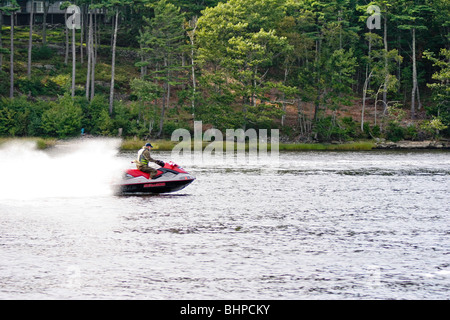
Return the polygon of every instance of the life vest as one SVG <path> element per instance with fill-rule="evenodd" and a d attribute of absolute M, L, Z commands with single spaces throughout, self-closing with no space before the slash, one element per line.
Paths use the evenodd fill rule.
<path fill-rule="evenodd" d="M 138 162 L 142 165 L 148 165 L 148 161 L 143 155 L 144 150 L 145 152 L 145 148 L 141 148 L 138 152 Z"/>

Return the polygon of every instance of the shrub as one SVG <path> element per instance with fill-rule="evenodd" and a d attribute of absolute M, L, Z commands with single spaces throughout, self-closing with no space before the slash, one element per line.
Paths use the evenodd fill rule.
<path fill-rule="evenodd" d="M 112 125 L 113 131 L 122 128 L 122 135 L 127 136 L 133 134 L 133 130 L 135 126 L 135 120 L 132 113 L 132 110 L 120 101 L 115 101 L 113 111 L 112 121 Z"/>
<path fill-rule="evenodd" d="M 401 140 L 404 139 L 405 135 L 405 129 L 398 124 L 398 122 L 393 121 L 391 122 L 390 122 L 386 130 L 386 138 L 391 141 L 396 142 Z"/>
<path fill-rule="evenodd" d="M 0 101 L 0 135 L 9 136 L 34 136 L 42 134 L 41 125 L 41 118 L 43 113 L 47 107 L 46 103 L 41 101 L 33 102 L 28 100 L 23 96 L 11 99 L 4 98 L 4 99 Z"/>
<path fill-rule="evenodd" d="M 109 107 L 107 99 L 101 95 L 96 95 L 90 103 L 85 99 L 80 97 L 77 100 L 81 107 L 83 111 L 82 127 L 84 128 L 87 133 L 95 135 L 109 135 L 111 132 L 113 123 L 109 115 L 108 109 Z"/>
<path fill-rule="evenodd" d="M 344 137 L 349 138 L 358 138 L 360 135 L 360 125 L 351 117 L 344 117 L 340 119 L 342 129 L 343 129 L 344 133 Z M 364 130 L 366 133 L 366 126 L 369 124 L 365 123 L 364 124 Z"/>
<path fill-rule="evenodd" d="M 171 137 L 174 130 L 175 131 L 177 129 L 189 129 L 188 125 L 186 123 L 175 121 L 168 121 L 164 123 L 163 128 L 163 135 L 167 137 Z"/>
<path fill-rule="evenodd" d="M 349 136 L 345 129 L 339 126 L 338 122 L 330 116 L 326 117 L 318 118 L 315 123 L 313 130 L 313 132 L 316 137 L 318 141 L 325 142 L 333 140 L 348 140 Z"/>
<path fill-rule="evenodd" d="M 422 122 L 421 127 L 421 129 L 425 131 L 427 133 L 434 138 L 438 138 L 439 136 L 439 132 L 444 130 L 448 128 L 448 126 L 443 123 L 441 119 L 437 117 L 433 117 L 431 120 L 427 120 Z"/>
<path fill-rule="evenodd" d="M 380 137 L 381 135 L 381 131 L 380 126 L 376 125 L 375 125 L 371 128 L 370 132 L 372 137 L 375 138 Z"/>
<path fill-rule="evenodd" d="M 82 113 L 82 117 L 80 123 L 81 127 L 86 134 L 97 135 L 110 135 L 112 131 L 113 127 L 113 122 L 109 114 L 108 109 L 108 104 L 103 96 L 96 96 L 90 103 L 85 97 L 75 96 L 74 101 L 75 105 L 80 109 Z"/>
<path fill-rule="evenodd" d="M 79 134 L 81 129 L 81 122 L 82 110 L 80 106 L 76 106 L 69 94 L 66 94 L 58 100 L 52 107 L 44 112 L 42 118 L 42 128 L 46 134 L 60 138 L 65 138 L 75 136 Z"/>
<path fill-rule="evenodd" d="M 15 82 L 15 83 L 21 92 L 25 94 L 29 94 L 29 93 L 33 96 L 43 95 L 43 87 L 40 81 L 40 79 L 34 78 L 30 79 L 24 78 L 18 78 Z"/>
<path fill-rule="evenodd" d="M 34 61 L 39 60 L 47 60 L 52 58 L 54 54 L 54 51 L 50 48 L 47 46 L 42 46 L 38 47 L 33 47 L 32 50 L 32 58 Z"/>
<path fill-rule="evenodd" d="M 31 96 L 44 96 L 46 95 L 51 96 L 55 96 L 64 92 L 63 88 L 61 87 L 50 78 L 45 78 L 41 79 L 41 78 L 34 77 L 30 79 L 24 78 L 18 78 L 15 82 L 21 92 L 26 95 L 31 94 Z"/>
<path fill-rule="evenodd" d="M 417 127 L 413 124 L 411 124 L 404 128 L 404 133 L 405 139 L 412 140 L 416 140 L 418 136 L 418 132 Z"/>
<path fill-rule="evenodd" d="M 9 94 L 9 74 L 2 70 L 0 70 L 0 96 L 5 96 Z"/>

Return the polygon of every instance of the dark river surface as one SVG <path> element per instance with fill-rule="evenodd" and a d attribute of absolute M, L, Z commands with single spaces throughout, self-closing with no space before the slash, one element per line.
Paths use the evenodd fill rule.
<path fill-rule="evenodd" d="M 197 178 L 189 187 L 175 193 L 156 196 L 115 196 L 109 187 L 111 176 L 131 165 L 135 153 L 117 153 L 117 141 L 78 142 L 49 151 L 37 151 L 25 143 L 6 145 L 0 151 L 0 299 L 369 299 L 450 299 L 450 151 L 280 152 L 278 163 L 273 167 L 273 160 L 260 159 L 257 164 L 239 164 L 204 160 L 200 162 L 182 155 L 173 160 L 170 152 L 153 152 L 154 157 L 165 161 L 174 160 Z"/>

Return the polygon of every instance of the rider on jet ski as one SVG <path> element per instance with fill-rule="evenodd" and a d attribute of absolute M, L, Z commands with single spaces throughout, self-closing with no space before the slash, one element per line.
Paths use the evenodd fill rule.
<path fill-rule="evenodd" d="M 149 142 L 138 151 L 138 159 L 136 160 L 135 161 L 137 169 L 143 172 L 148 173 L 149 173 L 152 179 L 154 179 L 157 174 L 157 170 L 153 168 L 148 166 L 149 162 L 153 162 L 157 164 L 162 167 L 166 164 L 162 161 L 153 159 L 150 154 L 150 151 L 153 147 Z"/>

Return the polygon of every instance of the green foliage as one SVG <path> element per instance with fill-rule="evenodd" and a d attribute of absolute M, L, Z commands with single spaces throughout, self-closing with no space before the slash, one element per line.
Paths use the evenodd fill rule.
<path fill-rule="evenodd" d="M 46 108 L 45 104 L 41 102 L 35 102 L 27 100 L 25 96 L 11 99 L 3 98 L 0 102 L 0 136 L 38 136 L 44 133 L 41 128 L 41 117 Z"/>
<path fill-rule="evenodd" d="M 448 126 L 447 125 L 443 123 L 441 119 L 436 117 L 433 117 L 433 119 L 423 121 L 420 127 L 422 129 L 428 134 L 435 139 L 439 137 L 440 131 L 442 131 L 448 128 Z"/>
<path fill-rule="evenodd" d="M 0 96 L 5 96 L 7 95 L 9 91 L 9 74 L 8 74 L 2 70 L 0 70 Z"/>
<path fill-rule="evenodd" d="M 16 45 L 14 94 L 28 96 L 2 101 L 0 109 L 0 134 L 18 136 L 44 134 L 59 137 L 78 135 L 81 128 L 92 135 L 115 135 L 120 127 L 123 135 L 143 138 L 157 134 L 157 125 L 163 124 L 158 133 L 167 135 L 177 128 L 188 128 L 194 118 L 221 130 L 243 128 L 277 128 L 287 105 L 290 112 L 295 105 L 308 105 L 302 111 L 301 139 L 334 140 L 342 141 L 375 137 L 385 137 L 391 140 L 446 136 L 450 135 L 449 51 L 448 46 L 449 9 L 448 1 L 402 0 L 371 2 L 343 0 L 336 1 L 256 0 L 201 1 L 147 0 L 141 1 L 115 0 L 109 1 L 80 2 L 76 5 L 108 9 L 109 14 L 119 12 L 121 17 L 118 39 L 117 67 L 115 77 L 116 99 L 112 116 L 108 111 L 107 95 L 111 76 L 111 26 L 102 22 L 95 29 L 99 45 L 95 75 L 96 97 L 90 101 L 83 98 L 86 79 L 86 59 L 82 64 L 78 56 L 76 66 L 76 97 L 61 96 L 70 91 L 71 69 L 53 47 L 35 44 L 41 40 L 35 31 L 32 53 L 33 72 L 31 79 L 25 75 L 27 51 L 24 45 Z M 414 74 L 412 64 L 413 32 L 417 51 L 417 76 L 421 99 L 428 116 L 407 127 L 405 123 Z M 9 96 L 8 35 L 10 28 L 4 25 L 2 32 L 3 46 L 3 65 L 0 71 L 0 96 Z M 328 116 L 340 114 L 345 106 L 355 105 L 356 97 L 360 99 L 365 91 L 366 118 L 356 122 L 354 110 L 346 117 Z M 381 29 L 368 30 L 365 23 L 369 16 L 366 10 L 371 3 L 381 7 Z M 56 28 L 47 34 L 49 43 L 63 43 L 64 30 Z M 17 26 L 15 39 L 25 41 L 28 37 L 27 27 Z M 300 125 L 280 129 L 291 137 L 298 138 Z M 18 8 L 14 0 L 11 6 L 2 5 L 3 14 L 9 15 Z M 39 63 L 50 60 L 54 68 L 33 68 Z M 371 125 L 374 118 L 370 111 L 376 104 L 378 126 Z M 402 101 L 406 106 L 392 108 L 393 101 Z M 141 66 L 141 78 L 136 79 Z M 418 58 L 423 51 L 425 59 Z M 389 104 L 389 113 L 383 110 Z"/>
<path fill-rule="evenodd" d="M 114 105 L 112 118 L 113 128 L 117 129 L 122 128 L 122 134 L 125 136 L 131 136 L 136 133 L 135 131 L 136 117 L 133 116 L 132 110 L 125 105 L 122 101 L 115 101 Z M 115 135 L 118 132 L 114 132 Z"/>
<path fill-rule="evenodd" d="M 258 128 L 256 129 L 265 128 L 267 129 L 275 127 L 275 123 L 274 119 L 278 119 L 282 116 L 283 112 L 280 105 L 274 104 L 268 104 L 262 103 L 255 106 L 249 106 L 246 114 L 245 115 L 247 119 L 248 125 L 249 127 Z"/>
<path fill-rule="evenodd" d="M 393 122 L 390 122 L 386 130 L 386 138 L 391 141 L 396 142 L 404 139 L 405 135 L 405 129 L 396 122 L 392 121 Z"/>
<path fill-rule="evenodd" d="M 443 131 L 445 134 L 450 135 L 450 50 L 445 49 L 441 49 L 440 53 L 441 59 L 435 57 L 433 53 L 428 51 L 424 53 L 427 59 L 433 62 L 438 69 L 432 76 L 433 82 L 426 85 L 432 90 L 432 97 L 434 104 L 427 107 L 428 114 L 432 116 L 435 124 L 430 126 L 441 127 L 434 129 Z M 443 125 L 437 125 L 436 121 L 440 121 Z"/>
<path fill-rule="evenodd" d="M 325 142 L 334 140 L 339 141 L 344 141 L 349 140 L 350 137 L 347 133 L 346 129 L 342 126 L 340 124 L 335 118 L 329 116 L 327 117 L 319 117 L 315 123 L 314 130 L 313 128 L 313 133 L 316 139 L 320 142 Z"/>
<path fill-rule="evenodd" d="M 15 82 L 18 89 L 24 94 L 29 94 L 34 97 L 41 96 L 54 96 L 60 94 L 64 92 L 62 88 L 58 86 L 59 85 L 49 78 L 33 77 L 31 79 L 23 78 L 18 78 Z"/>
<path fill-rule="evenodd" d="M 213 127 L 222 131 L 229 129 L 235 129 L 243 127 L 243 118 L 242 113 L 234 110 L 232 106 L 218 101 L 213 101 L 213 103 L 199 106 L 197 110 L 197 119 L 201 120 L 205 123 L 210 123 Z"/>
<path fill-rule="evenodd" d="M 71 97 L 67 93 L 65 95 L 59 98 L 57 102 L 53 103 L 50 109 L 46 110 L 42 116 L 42 127 L 45 133 L 50 136 L 64 138 L 71 137 L 79 135 L 82 127 L 81 122 L 82 110 L 80 106 L 75 104 Z"/>
<path fill-rule="evenodd" d="M 108 101 L 106 97 L 101 95 L 97 95 L 89 102 L 84 98 L 77 98 L 79 102 L 78 103 L 81 107 L 83 112 L 83 116 L 81 124 L 84 129 L 86 133 L 94 135 L 110 135 L 112 132 L 113 124 L 112 120 L 109 115 L 109 106 Z"/>
<path fill-rule="evenodd" d="M 33 47 L 32 50 L 32 59 L 33 61 L 40 60 L 48 60 L 52 58 L 54 56 L 55 52 L 50 47 L 46 46 L 41 46 L 37 47 Z"/>
<path fill-rule="evenodd" d="M 202 65 L 214 64 L 220 68 L 220 73 L 229 79 L 226 83 L 222 82 L 222 87 L 226 87 L 227 92 L 234 95 L 233 100 L 242 100 L 241 109 L 234 111 L 242 114 L 244 125 L 268 125 L 267 110 L 274 109 L 267 105 L 255 103 L 256 100 L 262 99 L 267 91 L 265 87 L 267 82 L 264 76 L 265 70 L 273 64 L 274 57 L 293 49 L 289 45 L 286 38 L 278 36 L 275 29 L 276 23 L 284 14 L 283 1 L 277 0 L 260 0 L 254 1 L 232 0 L 226 3 L 221 3 L 216 7 L 206 9 L 198 22 L 199 59 Z M 215 78 L 205 73 L 206 77 Z"/>
<path fill-rule="evenodd" d="M 178 129 L 189 129 L 189 127 L 187 123 L 178 122 L 174 121 L 167 121 L 164 125 L 163 134 L 168 137 L 170 137 L 175 130 Z"/>

